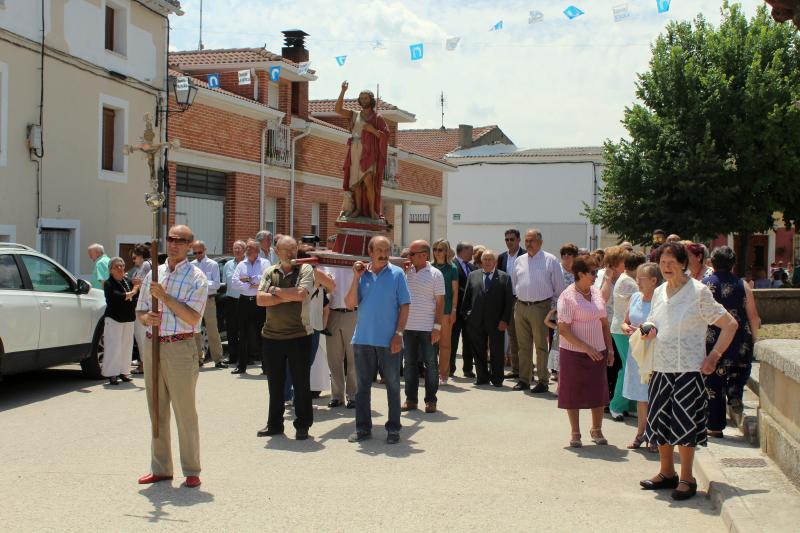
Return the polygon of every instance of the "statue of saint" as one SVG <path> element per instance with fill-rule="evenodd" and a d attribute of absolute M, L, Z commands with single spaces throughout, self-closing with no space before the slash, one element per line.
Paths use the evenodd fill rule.
<path fill-rule="evenodd" d="M 343 187 L 347 196 L 342 214 L 347 218 L 366 217 L 377 220 L 381 219 L 381 191 L 384 169 L 386 165 L 390 131 L 383 117 L 377 113 L 375 95 L 369 90 L 361 91 L 357 100 L 361 111 L 352 111 L 344 109 L 344 96 L 349 84 L 344 81 L 335 108 L 336 113 L 349 120 L 351 135 L 343 169 L 344 173 Z"/>

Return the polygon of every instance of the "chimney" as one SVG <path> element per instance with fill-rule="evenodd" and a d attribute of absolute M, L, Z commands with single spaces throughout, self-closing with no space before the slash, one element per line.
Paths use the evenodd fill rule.
<path fill-rule="evenodd" d="M 473 126 L 469 125 L 459 124 L 459 147 L 462 149 L 466 149 L 472 147 L 472 138 Z"/>
<path fill-rule="evenodd" d="M 309 59 L 309 53 L 304 45 L 304 41 L 308 34 L 301 30 L 296 29 L 282 31 L 285 46 L 282 48 L 281 55 L 285 58 L 298 63 L 308 61 Z"/>

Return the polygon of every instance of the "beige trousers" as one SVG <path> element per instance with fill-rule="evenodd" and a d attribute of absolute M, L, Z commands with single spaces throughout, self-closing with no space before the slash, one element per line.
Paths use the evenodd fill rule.
<path fill-rule="evenodd" d="M 223 352 L 220 335 L 218 330 L 216 304 L 214 297 L 209 297 L 205 309 L 203 317 L 207 332 L 209 345 L 209 351 L 212 358 L 215 363 L 221 361 Z M 203 354 L 203 341 L 202 332 L 195 334 L 194 338 L 198 354 L 203 358 L 207 354 Z"/>
<path fill-rule="evenodd" d="M 178 431 L 181 465 L 184 476 L 199 475 L 201 470 L 199 452 L 199 430 L 195 399 L 195 390 L 199 372 L 198 356 L 193 341 L 189 339 L 181 341 L 160 344 L 160 352 L 158 405 L 154 405 L 153 399 L 152 360 L 152 341 L 145 342 L 144 354 L 145 382 L 149 412 L 152 422 L 156 409 L 159 414 L 159 438 L 151 438 L 151 473 L 161 476 L 173 476 L 173 470 L 170 431 L 170 404 L 174 413 Z"/>
<path fill-rule="evenodd" d="M 346 313 L 332 310 L 329 315 L 327 328 L 332 335 L 326 337 L 326 348 L 328 363 L 330 370 L 331 392 L 331 398 L 345 402 L 345 394 L 348 399 L 355 400 L 357 388 L 356 373 L 352 340 L 357 319 L 357 312 Z M 347 367 L 345 372 L 345 359 Z"/>
<path fill-rule="evenodd" d="M 548 333 L 544 321 L 550 309 L 550 299 L 536 304 L 527 305 L 517 302 L 514 307 L 515 326 L 518 345 L 519 371 L 519 381 L 530 384 L 533 370 L 533 351 L 534 345 L 536 352 L 536 373 L 538 381 L 545 384 L 549 383 L 549 375 L 547 366 L 548 354 Z"/>

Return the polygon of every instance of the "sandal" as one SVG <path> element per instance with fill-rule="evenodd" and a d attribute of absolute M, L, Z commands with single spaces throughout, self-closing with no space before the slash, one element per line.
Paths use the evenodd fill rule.
<path fill-rule="evenodd" d="M 573 432 L 572 434 L 571 432 L 571 437 L 569 443 L 569 447 L 576 448 L 581 448 L 582 446 L 581 435 L 578 431 L 578 433 Z"/>
<path fill-rule="evenodd" d="M 679 481 L 678 475 L 676 473 L 671 477 L 667 477 L 660 473 L 656 476 L 660 479 L 653 481 L 652 479 L 648 479 L 640 481 L 640 485 L 643 489 L 648 490 L 673 489 L 677 488 Z"/>
<path fill-rule="evenodd" d="M 656 454 L 659 452 L 657 444 L 651 442 L 649 443 L 648 444 L 647 451 L 650 453 Z"/>
<path fill-rule="evenodd" d="M 591 428 L 590 433 L 592 442 L 598 445 L 607 445 L 608 443 L 607 439 L 603 436 L 601 428 Z"/>
<path fill-rule="evenodd" d="M 627 449 L 639 449 L 644 442 L 644 434 L 637 434 L 635 438 L 632 442 L 632 443 L 627 446 Z"/>

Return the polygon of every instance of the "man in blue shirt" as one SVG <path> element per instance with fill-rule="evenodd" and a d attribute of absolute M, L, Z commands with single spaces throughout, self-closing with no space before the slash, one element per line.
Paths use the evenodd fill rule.
<path fill-rule="evenodd" d="M 390 241 L 384 235 L 371 238 L 368 248 L 370 264 L 358 261 L 353 265 L 354 277 L 345 301 L 348 308 L 358 307 L 359 311 L 353 341 L 356 371 L 358 383 L 356 398 L 356 432 L 350 435 L 349 442 L 357 442 L 371 438 L 371 381 L 378 365 L 382 370 L 387 392 L 389 417 L 385 426 L 388 432 L 387 443 L 392 444 L 399 442 L 400 420 L 400 376 L 402 339 L 408 316 L 411 299 L 403 269 L 389 263 Z"/>

